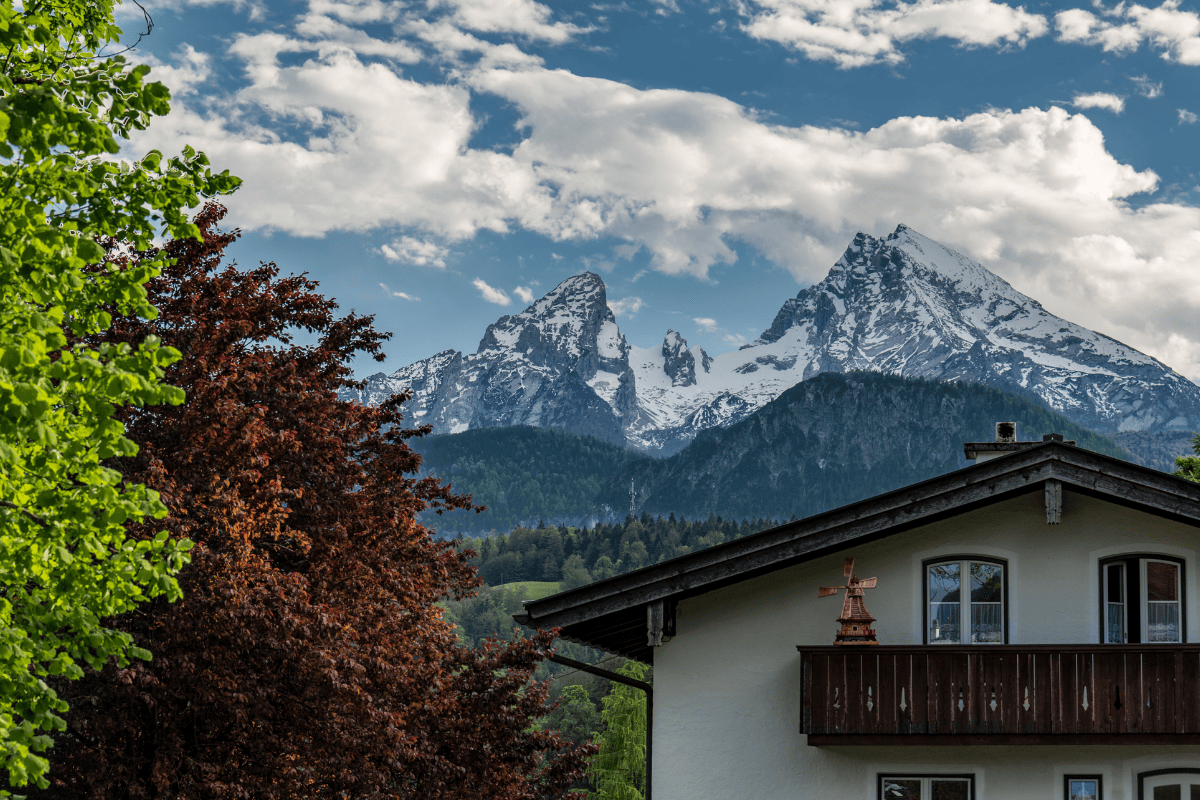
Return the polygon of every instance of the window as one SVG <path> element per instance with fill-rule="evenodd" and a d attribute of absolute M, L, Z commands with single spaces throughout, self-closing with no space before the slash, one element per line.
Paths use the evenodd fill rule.
<path fill-rule="evenodd" d="M 1107 643 L 1179 643 L 1183 641 L 1184 616 L 1182 598 L 1183 564 L 1181 560 L 1163 556 L 1149 555 L 1145 556 L 1125 556 L 1101 562 L 1102 642 Z"/>
<path fill-rule="evenodd" d="M 1137 797 L 1141 800 L 1200 800 L 1200 769 L 1192 768 L 1168 768 L 1139 774 Z"/>
<path fill-rule="evenodd" d="M 1007 597 L 1005 561 L 966 557 L 925 562 L 926 606 L 926 641 L 930 644 L 1003 644 L 1006 638 L 1006 610 Z M 964 580 L 969 588 L 963 592 Z"/>
<path fill-rule="evenodd" d="M 1065 800 L 1102 800 L 1102 777 L 1098 775 L 1064 775 Z"/>
<path fill-rule="evenodd" d="M 974 800 L 973 775 L 879 775 L 879 800 Z"/>

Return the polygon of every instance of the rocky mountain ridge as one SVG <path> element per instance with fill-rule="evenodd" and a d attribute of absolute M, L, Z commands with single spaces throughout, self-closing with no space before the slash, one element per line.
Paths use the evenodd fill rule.
<path fill-rule="evenodd" d="M 412 421 L 432 424 L 437 434 L 508 425 L 558 428 L 664 456 L 679 451 L 701 431 L 737 423 L 799 382 L 825 372 L 875 371 L 934 380 L 976 382 L 1035 398 L 1083 426 L 1102 433 L 1189 431 L 1200 426 L 1200 388 L 1158 361 L 1115 340 L 1055 316 L 978 263 L 902 225 L 884 239 L 859 233 L 825 278 L 785 302 L 760 337 L 738 350 L 713 357 L 672 329 L 658 348 L 641 348 L 627 343 L 607 305 L 603 280 L 591 272 L 570 277 L 519 314 L 504 317 L 488 327 L 475 354 L 444 351 L 391 374 L 372 376 L 364 393 L 347 393 L 371 404 L 407 387 L 414 393 L 404 408 Z"/>

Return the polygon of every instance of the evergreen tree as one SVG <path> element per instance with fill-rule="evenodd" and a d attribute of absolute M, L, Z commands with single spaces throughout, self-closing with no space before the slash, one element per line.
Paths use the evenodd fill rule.
<path fill-rule="evenodd" d="M 1200 434 L 1194 434 L 1191 442 L 1194 453 L 1192 456 L 1180 456 L 1175 459 L 1176 468 L 1173 474 L 1180 477 L 1186 478 L 1194 482 L 1200 482 Z"/>
<path fill-rule="evenodd" d="M 646 780 L 646 740 L 647 700 L 645 691 L 623 684 L 615 684 L 604 700 L 602 720 L 606 728 L 600 739 L 600 750 L 590 763 L 588 771 L 596 791 L 590 800 L 643 800 Z M 649 667 L 636 661 L 628 661 L 617 673 L 638 680 L 644 680 Z"/>

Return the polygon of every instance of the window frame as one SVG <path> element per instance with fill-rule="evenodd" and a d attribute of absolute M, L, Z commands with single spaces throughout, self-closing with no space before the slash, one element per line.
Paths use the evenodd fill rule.
<path fill-rule="evenodd" d="M 960 555 L 951 554 L 922 560 L 922 585 L 923 629 L 922 636 L 923 644 L 933 646 L 984 646 L 1009 644 L 1009 589 L 1010 581 L 1008 560 L 1002 558 L 970 554 Z M 1002 568 L 1001 590 L 1002 594 L 1001 611 L 1003 619 L 1002 628 L 1002 641 L 997 643 L 948 642 L 937 644 L 930 642 L 929 632 L 930 628 L 929 568 L 937 564 L 974 562 L 994 564 Z M 969 630 L 969 609 L 970 603 L 968 599 L 966 614 L 959 613 L 961 618 L 968 621 L 963 627 L 964 631 Z M 963 591 L 960 577 L 960 605 L 962 601 Z"/>
<path fill-rule="evenodd" d="M 1106 557 L 1098 560 L 1099 643 L 1107 645 L 1125 644 L 1150 645 L 1162 644 L 1166 645 L 1188 643 L 1187 629 L 1186 574 L 1186 558 L 1154 552 L 1131 552 Z M 1141 640 L 1149 603 L 1143 598 L 1147 593 L 1145 577 L 1145 564 L 1148 560 L 1172 563 L 1178 566 L 1178 581 L 1180 617 L 1180 640 L 1176 642 L 1145 642 Z M 1128 590 L 1135 584 L 1138 590 L 1136 599 L 1138 620 L 1136 631 L 1138 640 L 1119 643 L 1107 642 L 1107 568 L 1115 564 L 1123 564 L 1125 575 L 1126 618 L 1125 625 L 1127 634 L 1132 631 L 1130 608 L 1133 594 Z M 1132 579 L 1136 576 L 1136 585 Z"/>
<path fill-rule="evenodd" d="M 1138 774 L 1138 785 L 1137 796 L 1138 800 L 1145 800 L 1145 785 L 1146 779 L 1166 775 L 1200 775 L 1200 768 L 1188 767 L 1171 767 L 1143 772 Z"/>
<path fill-rule="evenodd" d="M 1096 782 L 1096 791 L 1095 800 L 1103 800 L 1104 795 L 1103 784 L 1103 776 L 1100 774 L 1065 774 L 1064 779 L 1063 800 L 1071 800 L 1070 787 L 1071 781 L 1087 780 Z"/>
<path fill-rule="evenodd" d="M 911 773 L 879 772 L 877 776 L 876 800 L 885 800 L 883 796 L 883 784 L 885 779 L 935 779 L 968 780 L 968 800 L 975 800 L 975 773 Z"/>

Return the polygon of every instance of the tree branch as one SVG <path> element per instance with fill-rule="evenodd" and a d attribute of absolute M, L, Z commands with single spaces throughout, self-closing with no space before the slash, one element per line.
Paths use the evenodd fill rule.
<path fill-rule="evenodd" d="M 0 506 L 11 508 L 19 512 L 35 523 L 45 528 L 50 528 L 51 524 L 43 518 L 6 500 L 0 500 Z"/>

